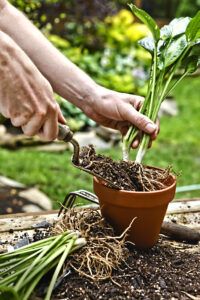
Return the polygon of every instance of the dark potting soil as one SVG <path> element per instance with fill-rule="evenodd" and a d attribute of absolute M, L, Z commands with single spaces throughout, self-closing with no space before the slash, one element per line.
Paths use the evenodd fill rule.
<path fill-rule="evenodd" d="M 178 300 L 199 299 L 200 291 L 200 245 L 193 245 L 174 242 L 162 236 L 157 244 L 152 249 L 144 251 L 135 249 L 133 245 L 125 244 L 125 247 L 120 265 L 113 269 L 110 278 L 103 280 L 93 280 L 84 276 L 73 269 L 74 262 L 81 258 L 80 262 L 84 261 L 89 249 L 93 250 L 89 259 L 91 262 L 97 248 L 103 257 L 104 253 L 108 259 L 113 258 L 112 254 L 107 250 L 112 249 L 112 244 L 116 249 L 118 244 L 112 238 L 114 233 L 112 228 L 105 223 L 98 211 L 88 210 L 70 210 L 66 215 L 57 225 L 62 229 L 66 226 L 70 229 L 79 230 L 82 236 L 86 236 L 88 248 L 83 247 L 72 255 L 66 265 L 66 269 L 57 282 L 57 287 L 54 291 L 53 300 L 63 299 L 64 300 L 122 300 L 135 299 L 146 300 L 169 299 Z M 48 237 L 51 233 L 51 228 L 42 223 L 43 229 L 36 228 L 34 236 L 31 238 L 25 234 L 24 237 L 30 241 L 36 241 Z M 44 299 L 44 292 L 49 282 L 50 278 L 44 278 L 39 288 L 37 293 L 39 297 L 31 299 Z M 95 241 L 95 237 L 104 238 L 109 237 L 104 244 L 107 248 L 102 248 L 103 244 L 98 245 Z M 58 231 L 55 224 L 54 230 Z M 23 236 L 18 236 L 19 240 Z"/>
<path fill-rule="evenodd" d="M 61 280 L 55 291 L 53 299 L 78 300 L 115 300 L 136 299 L 145 300 L 170 299 L 189 299 L 185 293 L 194 296 L 200 295 L 200 245 L 193 245 L 175 242 L 168 240 L 165 236 L 161 236 L 158 243 L 151 249 L 147 250 L 139 250 L 129 243 L 124 243 L 126 240 L 117 240 L 111 227 L 107 224 L 98 211 L 85 209 L 87 210 L 69 210 L 62 220 L 58 224 L 58 228 L 67 228 L 80 231 L 82 237 L 86 238 L 87 242 L 86 246 L 80 249 L 70 257 L 65 267 L 65 271 L 61 276 Z M 112 272 L 108 272 L 108 263 L 111 263 L 112 268 Z"/>
<path fill-rule="evenodd" d="M 138 191 L 149 191 L 158 190 L 168 187 L 172 182 L 172 178 L 170 174 L 170 168 L 164 169 L 153 169 L 131 161 L 114 161 L 109 157 L 103 156 L 105 155 L 96 154 L 94 147 L 91 145 L 83 147 L 80 152 L 79 166 L 91 172 L 98 177 L 99 174 L 102 178 L 111 182 L 115 185 L 121 190 Z"/>
<path fill-rule="evenodd" d="M 189 299 L 200 299 L 200 255 L 198 245 L 195 253 L 191 250 L 195 248 L 190 245 L 182 244 L 175 244 L 166 240 L 165 238 L 160 238 L 158 244 L 148 251 L 140 251 L 133 248 L 129 250 L 127 258 L 117 271 L 113 271 L 112 279 L 104 281 L 96 282 L 81 276 L 71 270 L 71 274 L 67 269 L 68 274 L 62 282 L 55 292 L 54 300 L 58 299 L 73 300 L 112 300 L 139 299 L 143 300 L 172 299 L 184 300 Z"/>

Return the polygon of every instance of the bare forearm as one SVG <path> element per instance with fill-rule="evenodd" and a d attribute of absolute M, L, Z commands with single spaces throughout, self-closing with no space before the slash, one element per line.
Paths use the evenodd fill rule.
<path fill-rule="evenodd" d="M 0 0 L 0 8 L 3 7 L 0 11 L 0 29 L 9 35 L 27 54 L 32 60 L 41 72 L 50 82 L 55 92 L 56 92 L 76 105 L 81 108 L 84 106 L 84 102 L 92 96 L 90 95 L 95 93 L 96 85 L 94 81 L 86 74 L 70 61 L 59 52 L 43 35 L 25 16 L 12 6 L 4 1 Z"/>

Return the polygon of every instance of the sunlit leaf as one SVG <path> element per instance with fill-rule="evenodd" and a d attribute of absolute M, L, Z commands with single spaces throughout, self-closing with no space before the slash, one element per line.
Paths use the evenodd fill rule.
<path fill-rule="evenodd" d="M 186 36 L 188 41 L 191 42 L 196 42 L 199 38 L 200 40 L 200 11 L 198 11 L 196 15 L 192 18 L 187 27 L 186 32 Z"/>
<path fill-rule="evenodd" d="M 157 41 L 158 41 L 160 37 L 160 30 L 158 26 L 152 17 L 147 13 L 143 10 L 138 8 L 134 5 L 133 4 L 129 4 L 129 6 L 136 17 L 140 19 L 150 30 L 156 42 Z"/>
<path fill-rule="evenodd" d="M 174 63 L 180 56 L 183 52 L 187 46 L 187 42 L 186 37 L 187 36 L 183 35 L 181 36 L 175 40 L 172 41 L 169 45 L 166 50 L 163 54 L 164 54 L 164 63 L 165 67 L 167 67 Z"/>
<path fill-rule="evenodd" d="M 155 48 L 155 43 L 153 39 L 149 37 L 146 37 L 142 39 L 138 42 L 139 44 L 140 45 L 146 50 L 150 52 L 152 54 Z"/>
<path fill-rule="evenodd" d="M 182 18 L 177 18 L 173 20 L 167 25 L 163 26 L 160 31 L 161 37 L 164 40 L 169 38 L 172 37 L 172 38 L 184 33 L 191 19 L 190 17 L 186 17 Z"/>

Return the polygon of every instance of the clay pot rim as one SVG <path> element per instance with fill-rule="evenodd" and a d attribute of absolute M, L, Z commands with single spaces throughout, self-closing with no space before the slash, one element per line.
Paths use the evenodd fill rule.
<path fill-rule="evenodd" d="M 116 192 L 130 194 L 143 194 L 145 193 L 146 195 L 151 194 L 157 194 L 166 191 L 171 190 L 175 185 L 176 187 L 176 176 L 171 173 L 170 174 L 170 175 L 173 181 L 173 183 L 166 187 L 166 188 L 158 190 L 152 191 L 137 191 L 121 190 L 116 189 L 106 186 L 107 185 L 103 183 L 103 180 L 99 179 L 98 178 L 94 176 L 94 181 L 95 181 L 99 184 L 101 184 L 106 188 Z M 149 168 L 158 169 L 158 170 L 162 168 L 159 168 L 155 167 L 147 166 Z"/>

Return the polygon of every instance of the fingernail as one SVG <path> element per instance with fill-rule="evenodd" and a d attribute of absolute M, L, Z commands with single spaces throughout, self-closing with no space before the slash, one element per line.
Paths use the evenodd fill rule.
<path fill-rule="evenodd" d="M 149 132 L 147 133 L 152 133 L 156 130 L 157 126 L 156 125 L 152 123 L 148 123 L 145 128 L 146 130 L 147 131 Z"/>
<path fill-rule="evenodd" d="M 138 147 L 139 143 L 138 139 L 137 141 L 136 139 L 132 144 L 132 148 L 134 149 Z"/>

